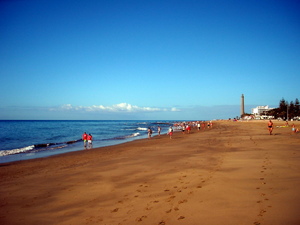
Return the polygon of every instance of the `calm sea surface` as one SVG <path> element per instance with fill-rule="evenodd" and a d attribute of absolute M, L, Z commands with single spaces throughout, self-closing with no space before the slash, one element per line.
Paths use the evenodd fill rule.
<path fill-rule="evenodd" d="M 0 120 L 0 163 L 39 158 L 72 151 L 85 150 L 81 139 L 83 132 L 92 134 L 93 138 L 93 147 L 99 147 L 113 145 L 148 137 L 147 136 L 147 128 L 150 127 L 154 131 L 152 135 L 157 135 L 157 127 L 160 126 L 163 134 L 167 133 L 168 128 L 176 121 L 151 121 L 129 120 L 91 120 L 87 121 L 53 120 L 8 120 Z"/>

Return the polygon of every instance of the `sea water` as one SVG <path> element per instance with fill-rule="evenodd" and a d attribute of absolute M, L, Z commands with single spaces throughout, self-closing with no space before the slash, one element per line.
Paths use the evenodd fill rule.
<path fill-rule="evenodd" d="M 172 126 L 175 121 L 152 121 L 130 120 L 56 120 L 0 120 L 0 163 L 39 158 L 74 151 L 84 150 L 83 142 L 81 138 L 84 132 L 93 136 L 93 148 L 114 145 L 147 137 L 147 129 L 150 127 L 153 131 L 153 135 L 157 135 L 157 129 L 159 125 L 162 129 L 161 133 L 163 134 L 167 133 L 169 126 Z"/>

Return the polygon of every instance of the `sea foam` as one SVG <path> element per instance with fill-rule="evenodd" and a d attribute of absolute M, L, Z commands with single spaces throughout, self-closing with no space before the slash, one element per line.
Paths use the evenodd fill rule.
<path fill-rule="evenodd" d="M 144 131 L 148 129 L 146 128 L 138 127 L 137 130 L 144 130 Z"/>
<path fill-rule="evenodd" d="M 0 156 L 11 155 L 15 154 L 22 153 L 29 151 L 35 148 L 35 147 L 36 146 L 33 145 L 29 146 L 17 149 L 7 150 L 1 150 L 0 152 Z"/>

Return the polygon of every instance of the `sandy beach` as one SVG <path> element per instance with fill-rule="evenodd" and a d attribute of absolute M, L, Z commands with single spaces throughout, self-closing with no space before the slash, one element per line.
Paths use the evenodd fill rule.
<path fill-rule="evenodd" d="M 179 224 L 192 225 L 252 225 L 300 225 L 300 133 L 293 134 L 290 127 L 279 127 L 285 123 L 275 121 L 273 135 L 269 135 L 267 128 L 267 121 L 234 122 L 230 121 L 216 121 L 211 129 L 206 129 L 199 132 L 194 128 L 190 134 L 175 133 L 172 139 L 165 135 L 108 147 L 69 153 L 52 157 L 11 163 L 0 164 L 1 189 L 0 194 L 0 225 L 27 224 L 57 224 L 66 225 L 74 224 L 133 225 L 175 225 Z M 294 122 L 299 129 L 300 122 Z"/>

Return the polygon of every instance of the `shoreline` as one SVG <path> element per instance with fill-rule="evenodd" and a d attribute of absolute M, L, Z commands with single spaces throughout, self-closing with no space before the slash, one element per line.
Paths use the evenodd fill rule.
<path fill-rule="evenodd" d="M 17 146 L 15 141 L 12 145 L 7 140 L 3 145 L 7 147 L 2 147 L 3 150 L 0 150 L 0 163 L 4 163 L 9 162 L 25 160 L 36 158 L 41 158 L 68 152 L 85 150 L 81 137 L 78 141 L 78 136 L 70 135 L 68 138 L 64 131 L 56 135 L 64 137 L 66 138 L 57 139 L 45 138 L 46 132 L 41 132 L 44 137 L 39 141 L 37 140 L 33 141 L 29 139 L 24 143 L 20 142 Z M 139 139 L 143 139 L 147 137 L 145 124 L 149 123 L 149 125 L 154 126 L 161 124 L 170 124 L 170 121 L 164 123 L 149 121 L 136 120 L 126 121 L 121 120 L 119 121 L 112 121 L 116 123 L 110 124 L 109 129 L 114 129 L 115 135 L 106 135 L 98 132 L 94 137 L 93 148 L 109 146 L 133 141 Z M 103 126 L 105 128 L 111 121 L 98 121 L 92 120 L 84 123 L 84 127 L 79 121 L 67 121 L 69 123 L 65 125 L 70 127 L 70 124 L 74 123 L 72 126 L 76 127 L 79 132 L 86 129 L 94 129 L 92 131 L 96 132 L 94 128 L 97 126 Z M 56 124 L 62 123 L 66 121 L 57 121 L 60 123 L 53 123 L 50 121 L 50 124 L 43 125 L 44 129 L 51 129 L 46 126 L 50 127 L 53 129 L 57 129 Z M 21 130 L 24 129 L 20 123 L 15 125 Z M 162 125 L 163 129 L 162 133 L 167 133 L 166 128 Z M 114 125 L 120 123 L 121 127 L 115 128 Z M 90 128 L 90 124 L 95 122 L 95 126 Z M 38 121 L 48 123 L 49 121 Z M 158 132 L 153 132 L 155 136 Z"/>
<path fill-rule="evenodd" d="M 117 145 L 67 153 L 43 158 L 0 164 L 1 188 L 1 205 L 0 220 L 1 224 L 142 224 L 198 224 L 201 220 L 206 224 L 292 224 L 299 224 L 298 209 L 300 205 L 300 194 L 298 190 L 300 183 L 299 164 L 300 150 L 298 150 L 300 142 L 300 134 L 291 134 L 291 128 L 275 128 L 285 123 L 275 121 L 274 135 L 268 135 L 266 121 L 232 122 L 215 120 L 213 128 L 198 132 L 194 128 L 191 134 L 184 134 L 176 131 L 172 140 L 166 135 L 156 136 L 150 140 L 146 139 L 137 140 Z M 300 122 L 294 121 L 299 128 Z"/>

